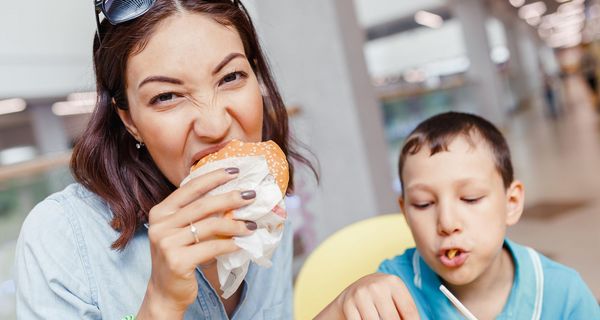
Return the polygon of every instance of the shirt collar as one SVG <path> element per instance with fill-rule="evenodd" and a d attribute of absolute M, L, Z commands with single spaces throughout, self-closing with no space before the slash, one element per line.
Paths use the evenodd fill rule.
<path fill-rule="evenodd" d="M 539 255 L 533 249 L 520 246 L 505 238 L 504 245 L 509 251 L 513 259 L 515 267 L 515 276 L 509 297 L 501 313 L 497 319 L 513 319 L 517 316 L 521 319 L 540 319 L 543 297 L 543 272 Z M 461 315 L 439 289 L 441 279 L 424 261 L 417 250 L 415 250 L 412 259 L 414 274 L 413 283 L 422 293 L 428 303 L 424 308 L 435 318 L 451 318 L 462 319 Z"/>

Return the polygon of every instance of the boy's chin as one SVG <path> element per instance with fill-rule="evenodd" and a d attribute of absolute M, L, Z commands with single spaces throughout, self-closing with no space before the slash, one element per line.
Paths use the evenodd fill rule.
<path fill-rule="evenodd" d="M 461 268 L 454 270 L 439 270 L 438 274 L 444 283 L 453 286 L 465 286 L 471 284 L 477 278 L 477 274 L 472 270 L 468 270 L 467 268 Z"/>

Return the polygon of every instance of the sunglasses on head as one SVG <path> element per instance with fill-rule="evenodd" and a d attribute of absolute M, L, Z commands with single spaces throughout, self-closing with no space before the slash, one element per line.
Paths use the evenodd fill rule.
<path fill-rule="evenodd" d="M 151 9 L 151 7 L 155 4 L 156 0 L 94 0 L 95 10 L 95 16 L 97 27 L 96 29 L 99 42 L 101 41 L 100 32 L 100 13 L 102 13 L 107 20 L 113 25 L 115 25 L 129 21 L 141 16 Z M 239 0 L 232 0 L 232 3 L 241 7 L 245 11 Z"/>
<path fill-rule="evenodd" d="M 94 0 L 95 8 L 95 15 L 97 27 L 97 34 L 99 42 L 100 40 L 100 20 L 99 16 L 101 12 L 107 20 L 113 25 L 115 25 L 132 20 L 146 13 L 154 4 L 157 0 Z"/>

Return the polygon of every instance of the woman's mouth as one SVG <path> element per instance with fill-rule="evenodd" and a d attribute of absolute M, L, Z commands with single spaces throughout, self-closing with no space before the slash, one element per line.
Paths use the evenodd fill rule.
<path fill-rule="evenodd" d="M 459 248 L 452 248 L 446 249 L 441 251 L 439 258 L 441 263 L 445 266 L 449 268 L 457 268 L 463 265 L 468 257 L 469 253 Z"/>
<path fill-rule="evenodd" d="M 210 147 L 208 147 L 195 154 L 192 158 L 192 162 L 189 167 L 194 167 L 201 159 L 210 154 L 218 151 L 225 147 L 230 141 L 231 140 L 229 140 Z"/>

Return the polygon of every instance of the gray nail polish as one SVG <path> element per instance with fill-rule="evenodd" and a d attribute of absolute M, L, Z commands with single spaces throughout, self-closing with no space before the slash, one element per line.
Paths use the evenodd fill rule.
<path fill-rule="evenodd" d="M 246 228 L 249 230 L 253 231 L 257 229 L 257 224 L 255 222 L 251 221 L 245 221 Z"/>
<path fill-rule="evenodd" d="M 233 167 L 229 167 L 231 168 L 226 168 L 225 171 L 229 174 L 235 174 L 239 173 L 239 168 Z"/>
<path fill-rule="evenodd" d="M 253 190 L 249 190 L 241 192 L 241 196 L 244 200 L 248 200 L 252 199 L 256 197 L 256 192 Z"/>

